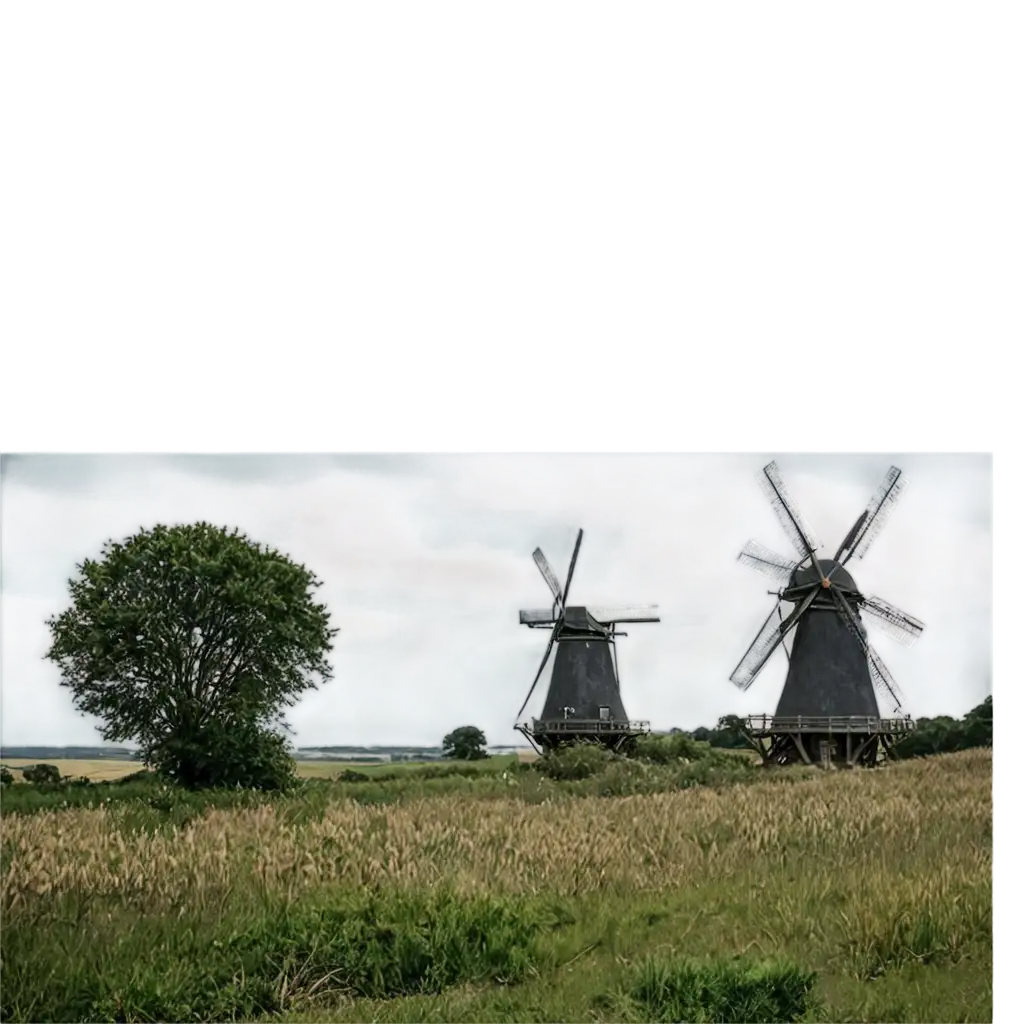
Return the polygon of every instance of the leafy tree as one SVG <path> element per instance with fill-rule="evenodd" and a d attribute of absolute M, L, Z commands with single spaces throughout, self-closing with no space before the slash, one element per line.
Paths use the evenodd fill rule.
<path fill-rule="evenodd" d="M 966 714 L 964 721 L 964 727 L 965 741 L 968 746 L 993 746 L 993 737 L 992 698 L 990 694 L 982 703 Z"/>
<path fill-rule="evenodd" d="M 0 765 L 0 785 L 4 786 L 13 784 L 14 780 L 13 773 L 5 766 Z"/>
<path fill-rule="evenodd" d="M 968 748 L 992 745 L 992 700 L 991 696 L 958 720 L 948 716 L 924 717 L 917 720 L 914 731 L 900 741 L 897 750 L 900 757 L 924 756 L 951 752 Z"/>
<path fill-rule="evenodd" d="M 85 559 L 69 584 L 72 607 L 47 621 L 53 642 L 46 656 L 57 664 L 79 710 L 103 719 L 101 734 L 106 741 L 137 740 L 142 760 L 187 784 L 251 785 L 254 775 L 265 780 L 271 765 L 283 766 L 284 741 L 272 728 L 283 725 L 284 708 L 295 704 L 302 693 L 333 677 L 327 658 L 336 630 L 330 629 L 327 608 L 314 601 L 312 591 L 321 585 L 312 572 L 270 547 L 257 545 L 240 533 L 201 522 L 193 525 L 157 526 L 119 542 L 107 541 L 98 560 Z"/>
<path fill-rule="evenodd" d="M 485 758 L 489 756 L 486 751 L 486 739 L 484 733 L 478 728 L 471 726 L 464 726 L 456 729 L 444 737 L 442 744 L 443 757 L 464 760 L 475 760 Z"/>

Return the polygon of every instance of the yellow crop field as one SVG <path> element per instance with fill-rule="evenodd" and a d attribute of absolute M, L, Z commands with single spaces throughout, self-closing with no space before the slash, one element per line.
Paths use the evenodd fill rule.
<path fill-rule="evenodd" d="M 110 759 L 80 759 L 8 758 L 4 757 L 3 763 L 13 770 L 41 763 L 52 764 L 58 768 L 62 776 L 70 776 L 74 778 L 86 777 L 95 782 L 117 779 L 138 771 L 143 767 L 139 762 Z M 19 771 L 13 771 L 15 782 L 23 781 Z"/>

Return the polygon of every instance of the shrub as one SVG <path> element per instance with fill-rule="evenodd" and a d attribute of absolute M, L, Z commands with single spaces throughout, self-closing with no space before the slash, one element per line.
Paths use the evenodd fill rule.
<path fill-rule="evenodd" d="M 55 765 L 42 763 L 24 767 L 22 773 L 25 780 L 30 783 L 40 785 L 52 785 L 61 783 L 61 773 Z"/>
<path fill-rule="evenodd" d="M 651 763 L 664 764 L 679 760 L 695 761 L 706 757 L 712 753 L 711 744 L 691 738 L 682 732 L 666 735 L 649 735 L 637 737 L 634 746 L 634 756 Z"/>
<path fill-rule="evenodd" d="M 625 995 L 640 1010 L 642 1020 L 671 1022 L 684 1021 L 703 1022 L 796 1022 L 814 1008 L 811 998 L 816 974 L 786 961 L 749 962 L 739 959 L 705 962 L 649 957 L 635 970 Z"/>
<path fill-rule="evenodd" d="M 570 781 L 586 779 L 601 773 L 617 760 L 617 756 L 603 745 L 595 742 L 581 742 L 560 747 L 547 751 L 543 755 L 534 765 L 535 770 L 551 779 L 559 781 Z"/>
<path fill-rule="evenodd" d="M 5 766 L 0 765 L 0 785 L 6 786 L 14 783 L 14 779 L 13 773 Z"/>
<path fill-rule="evenodd" d="M 148 748 L 147 757 L 160 774 L 190 789 L 234 787 L 271 791 L 292 789 L 297 782 L 295 763 L 290 755 L 286 738 L 250 720 L 227 722 L 212 718 L 199 729 L 185 737 L 171 736 Z"/>

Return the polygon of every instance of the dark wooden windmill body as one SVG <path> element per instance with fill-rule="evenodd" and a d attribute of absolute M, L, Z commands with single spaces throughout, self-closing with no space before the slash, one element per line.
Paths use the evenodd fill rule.
<path fill-rule="evenodd" d="M 785 685 L 774 716 L 762 715 L 748 719 L 749 734 L 767 764 L 872 765 L 892 754 L 895 742 L 913 728 L 913 720 L 902 711 L 902 696 L 887 668 L 869 642 L 862 615 L 868 617 L 897 640 L 909 645 L 923 632 L 923 623 L 880 599 L 863 595 L 845 565 L 853 555 L 862 558 L 894 506 L 902 488 L 901 471 L 894 466 L 831 560 L 817 558 L 819 543 L 796 510 L 774 462 L 763 469 L 762 484 L 779 519 L 801 559 L 790 561 L 750 541 L 740 554 L 739 561 L 785 584 L 771 613 L 730 679 L 745 691 L 787 636 L 794 633 Z M 782 603 L 795 606 L 784 618 Z"/>
<path fill-rule="evenodd" d="M 515 727 L 537 748 L 550 749 L 564 743 L 585 740 L 597 741 L 616 749 L 631 737 L 649 732 L 649 722 L 629 719 L 620 692 L 616 647 L 616 638 L 627 635 L 616 628 L 623 622 L 660 622 L 656 605 L 609 608 L 567 606 L 566 602 L 583 534 L 580 529 L 572 557 L 564 591 L 539 547 L 532 555 L 554 598 L 551 609 L 519 611 L 520 623 L 532 628 L 550 629 L 551 635 L 539 668 L 519 712 L 521 717 L 538 683 L 552 651 L 556 647 L 551 679 L 540 717 L 516 722 Z"/>

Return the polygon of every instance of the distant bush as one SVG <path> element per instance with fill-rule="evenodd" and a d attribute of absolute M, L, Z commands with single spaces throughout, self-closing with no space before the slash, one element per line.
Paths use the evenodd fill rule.
<path fill-rule="evenodd" d="M 42 763 L 34 765 L 27 766 L 22 769 L 22 774 L 26 782 L 38 785 L 51 785 L 60 784 L 62 780 L 60 770 L 56 765 Z"/>
<path fill-rule="evenodd" d="M 376 773 L 369 777 L 375 782 L 392 782 L 460 777 L 479 777 L 485 773 L 491 774 L 489 768 L 474 764 L 452 763 L 418 765 L 396 771 Z"/>
<path fill-rule="evenodd" d="M 14 783 L 14 774 L 5 766 L 0 766 L 0 785 L 6 786 Z"/>
<path fill-rule="evenodd" d="M 347 768 L 339 773 L 336 777 L 336 781 L 349 783 L 358 782 L 367 782 L 371 780 L 371 776 L 366 773 Z"/>

